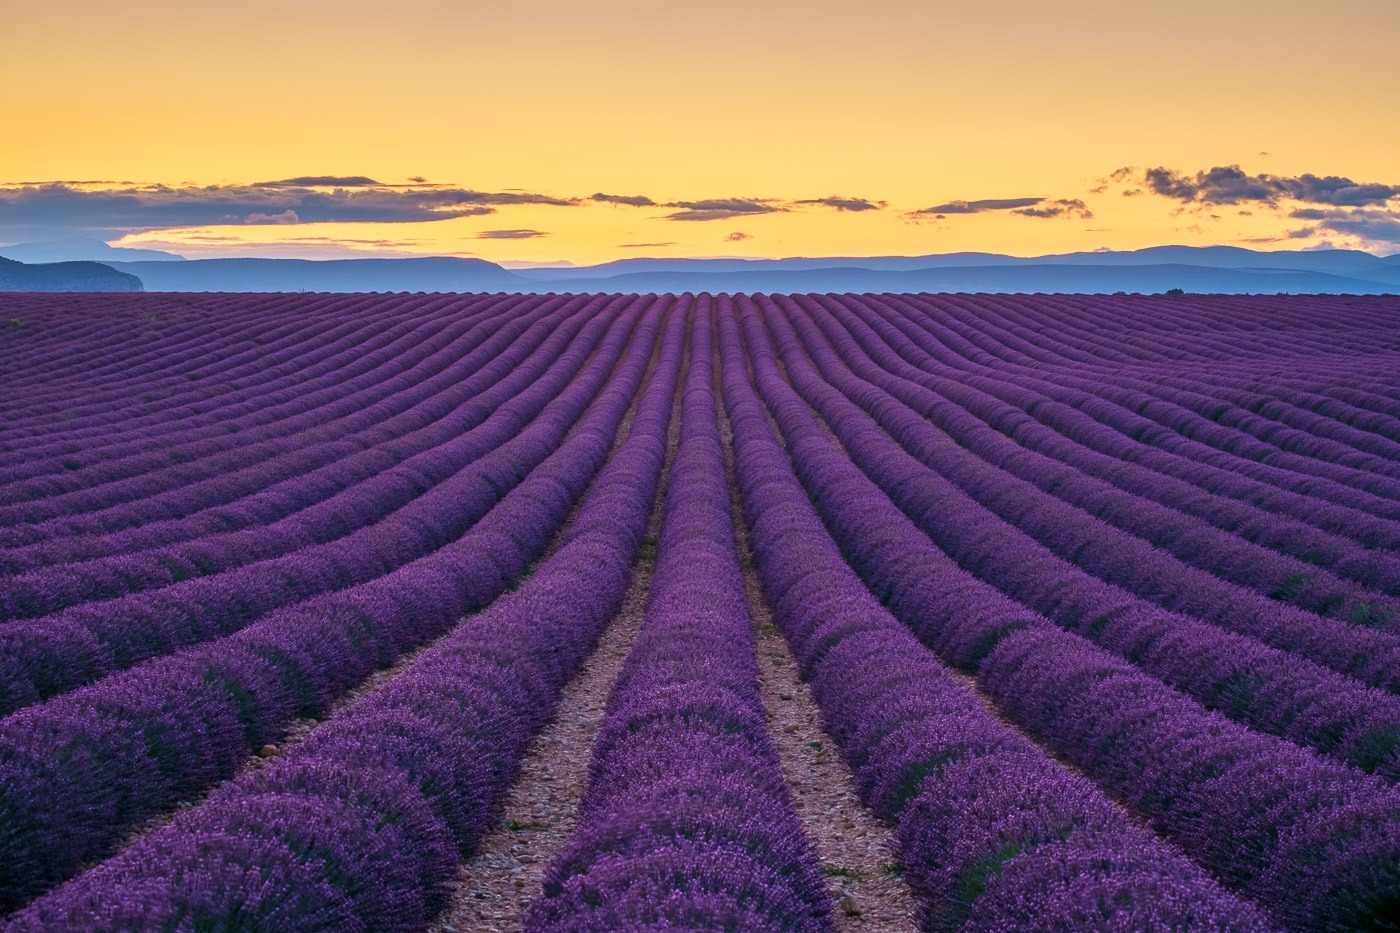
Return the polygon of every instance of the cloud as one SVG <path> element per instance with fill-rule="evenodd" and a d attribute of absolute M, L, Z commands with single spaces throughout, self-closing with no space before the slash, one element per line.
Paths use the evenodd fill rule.
<path fill-rule="evenodd" d="M 1302 208 L 1291 211 L 1288 216 L 1293 219 L 1309 221 L 1312 225 L 1288 232 L 1289 238 L 1311 238 L 1328 235 L 1348 237 L 1354 245 L 1364 249 L 1393 252 L 1400 248 L 1400 210 L 1369 208 Z"/>
<path fill-rule="evenodd" d="M 817 205 L 829 207 L 839 211 L 850 212 L 859 212 L 875 210 L 879 210 L 887 206 L 887 202 L 883 201 L 876 202 L 867 199 L 830 196 L 823 198 L 799 200 L 793 203 L 800 205 Z"/>
<path fill-rule="evenodd" d="M 3 187 L 27 187 L 59 184 L 74 187 L 99 186 L 109 187 L 114 186 L 138 186 L 137 182 L 129 180 L 48 180 L 46 181 L 19 181 L 10 183 Z"/>
<path fill-rule="evenodd" d="M 294 178 L 276 181 L 255 182 L 252 187 L 271 187 L 275 188 L 292 187 L 383 187 L 380 182 L 365 176 L 302 176 Z"/>
<path fill-rule="evenodd" d="M 684 209 L 679 212 L 667 215 L 665 219 L 675 221 L 692 221 L 701 222 L 728 219 L 753 215 L 787 211 L 787 207 L 775 203 L 775 199 L 741 198 L 721 198 L 690 201 L 669 202 L 661 206 Z"/>
<path fill-rule="evenodd" d="M 640 248 L 653 248 L 670 247 L 678 244 L 673 241 L 667 242 L 641 243 L 631 243 L 619 244 L 619 248 L 627 248 L 631 249 Z"/>
<path fill-rule="evenodd" d="M 192 259 L 207 258 L 292 258 L 317 260 L 352 258 L 420 258 L 426 256 L 472 256 L 470 252 L 456 249 L 444 250 L 435 248 L 428 250 L 394 242 L 352 239 L 340 241 L 332 237 L 281 238 L 271 242 L 252 242 L 233 237 L 216 237 L 182 234 L 179 238 L 129 241 L 120 245 L 126 245 L 167 249 Z"/>
<path fill-rule="evenodd" d="M 1094 215 L 1086 206 L 1084 201 L 1077 199 L 1059 199 L 1042 206 L 1013 209 L 1012 214 L 1036 218 L 1042 218 L 1091 219 Z"/>
<path fill-rule="evenodd" d="M 244 223 L 249 224 L 297 224 L 301 222 L 299 216 L 295 211 L 290 209 L 276 214 L 253 213 L 248 215 L 244 218 Z"/>
<path fill-rule="evenodd" d="M 656 202 L 651 198 L 639 195 L 633 196 L 607 194 L 602 193 L 595 193 L 588 199 L 595 202 L 640 207 L 655 206 Z"/>
<path fill-rule="evenodd" d="M 1160 167 L 1145 169 L 1140 181 L 1156 194 L 1187 203 L 1214 204 L 1237 204 L 1255 202 L 1273 206 L 1283 200 L 1339 206 L 1360 206 L 1380 204 L 1390 199 L 1400 197 L 1400 185 L 1357 182 L 1343 176 L 1319 176 L 1309 173 L 1296 176 L 1278 176 L 1265 173 L 1254 175 L 1247 173 L 1238 165 L 1214 167 L 1191 174 Z"/>
<path fill-rule="evenodd" d="M 1217 204 L 1235 204 L 1248 201 L 1272 202 L 1277 199 L 1280 190 L 1265 176 L 1249 176 L 1237 165 L 1219 167 L 1197 172 L 1194 177 L 1162 167 L 1145 169 L 1142 181 L 1156 194 L 1186 202 L 1196 201 Z"/>
<path fill-rule="evenodd" d="M 263 246 L 274 246 L 292 243 L 299 244 L 362 244 L 387 247 L 422 245 L 422 240 L 405 240 L 350 238 L 326 236 L 286 236 L 269 243 L 247 240 L 242 237 L 204 234 L 181 234 L 177 239 L 160 239 L 158 234 L 139 234 L 132 238 L 124 238 L 113 245 L 145 247 L 158 245 L 162 248 L 176 249 L 189 242 L 212 243 L 234 243 Z"/>
<path fill-rule="evenodd" d="M 546 232 L 530 229 L 501 229 L 483 231 L 476 234 L 476 238 L 487 239 L 504 239 L 511 240 L 537 238 L 547 236 Z"/>
<path fill-rule="evenodd" d="M 795 206 L 823 206 L 842 212 L 859 212 L 879 210 L 887 206 L 887 202 L 836 196 L 789 201 L 773 198 L 758 198 L 740 197 L 660 202 L 643 195 L 621 195 L 595 193 L 587 199 L 599 203 L 639 207 L 663 207 L 681 209 L 663 218 L 676 221 L 711 221 L 770 213 L 787 212 Z"/>
<path fill-rule="evenodd" d="M 750 239 L 752 239 L 752 235 L 741 231 L 737 231 L 729 234 L 724 238 L 726 242 L 738 242 Z"/>
<path fill-rule="evenodd" d="M 486 192 L 454 187 L 401 188 L 392 186 L 324 187 L 270 183 L 175 187 L 159 184 L 92 189 L 65 183 L 46 183 L 34 185 L 0 185 L 0 236 L 69 235 L 79 233 L 107 238 L 140 231 L 257 222 L 246 218 L 296 217 L 299 223 L 338 222 L 387 223 L 423 222 L 494 213 L 499 206 L 527 204 L 574 206 L 579 201 L 528 192 Z"/>
<path fill-rule="evenodd" d="M 965 214 L 972 214 L 990 211 L 1009 210 L 1032 207 L 1046 201 L 1045 197 L 1027 197 L 1029 198 L 989 199 L 970 201 L 958 200 L 909 212 L 910 216 Z"/>

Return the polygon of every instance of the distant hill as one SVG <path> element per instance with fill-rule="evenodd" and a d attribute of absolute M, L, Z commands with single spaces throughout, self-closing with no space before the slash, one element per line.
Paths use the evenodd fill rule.
<path fill-rule="evenodd" d="M 94 262 L 66 262 L 42 264 L 27 264 L 0 257 L 0 291 L 25 292 L 138 292 L 144 290 L 139 277 L 113 269 L 109 266 Z"/>
<path fill-rule="evenodd" d="M 1088 265 L 1024 261 L 1020 264 L 938 267 L 907 270 L 883 270 L 862 268 L 770 269 L 762 271 L 726 271 L 632 272 L 597 278 L 576 278 L 532 283 L 534 291 L 684 292 L 689 291 L 769 293 L 840 292 L 869 293 L 896 292 L 1089 293 L 1160 293 L 1176 288 L 1199 293 L 1273 293 L 1400 294 L 1400 276 L 1380 270 L 1376 280 L 1321 272 L 1287 269 L 1234 269 L 1171 263 L 1143 265 Z"/>
<path fill-rule="evenodd" d="M 916 256 L 841 257 L 795 257 L 776 259 L 688 259 L 639 258 L 619 260 L 594 266 L 569 268 L 518 268 L 512 271 L 525 278 L 552 282 L 635 273 L 746 273 L 859 269 L 900 272 L 942 269 L 989 268 L 1059 265 L 1086 266 L 1143 266 L 1174 265 L 1245 270 L 1272 269 L 1363 277 L 1372 270 L 1382 269 L 1398 257 L 1380 258 L 1365 252 L 1346 250 L 1264 252 L 1229 246 L 1194 247 L 1166 246 L 1130 251 L 1092 251 L 1021 258 L 995 253 L 965 252 Z"/>
<path fill-rule="evenodd" d="M 587 267 L 507 268 L 478 259 L 443 257 L 318 260 L 254 258 L 109 262 L 110 267 L 138 276 L 149 291 L 202 291 L 619 292 L 970 292 L 1151 293 L 1177 289 L 1200 293 L 1280 293 L 1400 294 L 1400 256 L 1384 257 L 1348 250 L 1262 252 L 1233 247 L 1167 246 L 1134 251 L 1069 253 L 1027 258 L 972 252 L 906 257 L 796 257 L 770 260 L 633 258 Z"/>
<path fill-rule="evenodd" d="M 1122 252 L 1096 252 L 1065 254 L 1023 261 L 1097 265 L 1142 265 L 1167 263 L 1216 268 L 1293 270 L 1351 276 L 1364 276 L 1372 270 L 1383 267 L 1387 260 L 1362 251 L 1344 250 L 1259 251 L 1227 246 L 1191 247 L 1183 246 L 1162 246 Z"/>
<path fill-rule="evenodd" d="M 232 292 L 309 291 L 334 292 L 381 291 L 468 292 L 491 291 L 522 291 L 523 280 L 498 265 L 478 259 L 444 257 L 427 258 L 319 260 L 249 258 L 239 259 L 203 259 L 180 262 L 117 262 L 112 266 L 140 277 L 149 291 Z"/>
<path fill-rule="evenodd" d="M 1375 269 L 1368 270 L 1367 276 L 1376 280 L 1393 284 L 1400 285 L 1400 255 L 1395 255 L 1383 261 L 1383 265 Z"/>
<path fill-rule="evenodd" d="M 112 262 L 117 261 L 185 261 L 185 257 L 172 253 L 158 250 L 114 247 L 99 239 L 80 237 L 74 237 L 59 240 L 16 244 L 9 246 L 0 246 L 0 257 L 8 258 L 27 263 L 50 263 L 76 261 Z"/>

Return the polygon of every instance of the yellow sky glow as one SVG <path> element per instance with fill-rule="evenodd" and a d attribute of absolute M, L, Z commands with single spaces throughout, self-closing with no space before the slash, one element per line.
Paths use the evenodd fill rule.
<path fill-rule="evenodd" d="M 978 2 L 722 0 L 703 5 L 612 2 L 526 4 L 289 0 L 222 5 L 142 0 L 125 4 L 22 0 L 5 4 L 9 43 L 0 65 L 6 144 L 0 147 L 0 183 L 63 179 L 105 179 L 201 185 L 238 184 L 303 175 L 365 175 L 394 184 L 412 176 L 481 191 L 520 189 L 571 198 L 602 191 L 667 201 L 735 197 L 803 199 L 840 195 L 888 202 L 888 208 L 856 214 L 819 208 L 701 223 L 669 222 L 664 208 L 504 206 L 493 215 L 426 223 L 231 225 L 140 233 L 125 240 L 221 248 L 318 237 L 493 259 L 601 261 L 633 255 L 856 255 L 983 250 L 1023 254 L 1178 243 L 1262 243 L 1298 225 L 1276 211 L 1240 217 L 1235 206 L 1175 217 L 1171 200 L 1088 192 L 1118 167 L 1163 165 L 1186 171 L 1239 163 L 1250 173 L 1343 175 L 1361 182 L 1400 183 L 1400 70 L 1394 66 L 1400 11 L 1394 0 L 1187 0 L 1148 7 L 1095 0 Z M 912 224 L 904 213 L 955 199 L 1082 198 L 1094 218 L 1041 220 L 997 212 Z M 537 229 L 548 235 L 532 239 L 478 239 L 492 229 Z M 675 243 L 669 247 L 626 248 L 627 243 Z"/>

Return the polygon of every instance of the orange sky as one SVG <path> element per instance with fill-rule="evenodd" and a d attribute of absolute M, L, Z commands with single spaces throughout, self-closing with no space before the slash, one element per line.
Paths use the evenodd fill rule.
<path fill-rule="evenodd" d="M 138 232 L 124 243 L 162 243 L 196 251 L 247 250 L 246 244 L 297 243 L 313 254 L 329 246 L 475 255 L 494 260 L 600 261 L 632 255 L 854 255 L 985 250 L 1021 254 L 1178 243 L 1223 243 L 1292 248 L 1328 242 L 1400 252 L 1384 231 L 1400 223 L 1400 199 L 1342 205 L 1367 212 L 1358 227 L 1337 206 L 1275 197 L 1267 203 L 1193 204 L 1156 193 L 1124 198 L 1141 180 L 1132 176 L 1093 193 L 1115 168 L 1163 166 L 1185 174 L 1236 163 L 1251 177 L 1342 176 L 1361 184 L 1400 185 L 1400 4 L 1392 0 L 1226 0 L 1136 5 L 1101 0 L 944 2 L 719 0 L 702 5 L 615 0 L 593 3 L 356 2 L 313 0 L 217 4 L 3 0 L 8 43 L 0 64 L 5 143 L 0 149 L 0 185 L 70 179 L 223 187 L 302 176 L 366 176 L 391 185 L 412 177 L 479 192 L 529 191 L 567 200 L 605 193 L 645 196 L 659 203 L 739 198 L 768 199 L 791 209 L 694 223 L 665 219 L 679 209 L 603 205 L 496 205 L 493 213 L 431 221 L 258 224 L 241 220 Z M 948 202 L 1031 198 L 1084 201 L 1084 210 L 1050 219 L 992 210 L 917 223 L 908 213 Z M 1288 214 L 1307 208 L 1332 210 L 1330 232 L 1288 240 L 1308 224 Z M 886 203 L 881 209 L 856 212 L 789 203 L 834 196 Z M 0 198 L 0 243 L 19 239 L 18 232 Z M 532 238 L 481 239 L 490 230 L 537 230 Z"/>

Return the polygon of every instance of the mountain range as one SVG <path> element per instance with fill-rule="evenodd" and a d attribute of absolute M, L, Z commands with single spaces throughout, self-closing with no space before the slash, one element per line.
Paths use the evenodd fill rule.
<path fill-rule="evenodd" d="M 74 240 L 0 248 L 0 256 L 67 255 L 103 256 L 105 265 L 140 279 L 148 291 L 217 291 L 630 292 L 765 292 L 966 292 L 1155 293 L 1176 289 L 1199 293 L 1280 293 L 1400 294 L 1400 256 L 1381 257 L 1352 250 L 1284 251 L 1265 252 L 1226 246 L 1199 247 L 1169 246 L 1130 251 L 1092 251 L 1024 258 L 998 254 L 967 252 L 908 257 L 796 257 L 779 259 L 633 258 L 589 266 L 505 267 L 479 259 L 450 257 L 342 259 L 185 259 L 166 253 L 110 247 L 99 241 Z M 128 256 L 153 252 L 162 258 Z"/>
<path fill-rule="evenodd" d="M 535 291 L 521 286 L 531 284 L 500 266 L 480 259 L 445 257 L 320 260 L 253 258 L 202 259 L 179 262 L 147 261 L 108 263 L 114 268 L 138 276 L 150 291 L 286 292 L 303 291 L 334 292 L 464 292 Z"/>
<path fill-rule="evenodd" d="M 174 253 L 159 250 L 111 246 L 102 240 L 88 237 L 71 237 L 65 239 L 0 246 L 0 256 L 26 263 L 54 263 L 76 261 L 93 261 L 100 262 L 153 260 L 174 261 L 185 261 L 185 257 Z"/>
<path fill-rule="evenodd" d="M 1386 258 L 1351 250 L 1263 252 L 1234 247 L 1166 246 L 1133 251 L 1094 251 L 1024 258 L 997 254 L 968 252 L 922 256 L 792 258 L 768 260 L 704 259 L 629 259 L 589 267 L 514 269 L 515 274 L 555 291 L 617 291 L 876 292 L 1160 292 L 1175 288 L 1193 292 L 1242 293 L 1400 293 L 1400 256 Z"/>

